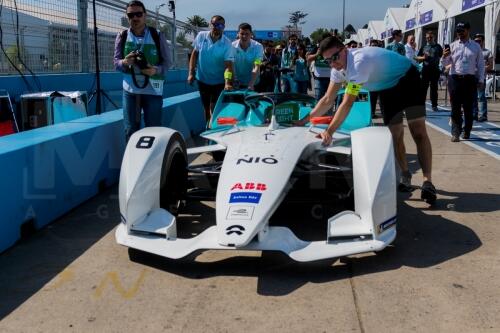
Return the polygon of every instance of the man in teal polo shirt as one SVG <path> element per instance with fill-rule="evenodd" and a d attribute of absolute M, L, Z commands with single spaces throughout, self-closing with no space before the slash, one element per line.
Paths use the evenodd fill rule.
<path fill-rule="evenodd" d="M 210 26 L 211 30 L 199 32 L 193 43 L 194 50 L 191 55 L 189 66 L 188 84 L 192 84 L 196 78 L 205 113 L 206 120 L 209 124 L 212 112 L 219 96 L 224 89 L 228 90 L 232 90 L 233 70 L 233 63 L 234 57 L 231 42 L 223 33 L 225 26 L 225 21 L 222 16 L 216 15 L 211 18 Z"/>
<path fill-rule="evenodd" d="M 234 54 L 234 64 L 235 78 L 239 84 L 239 88 L 244 89 L 254 90 L 254 86 L 258 84 L 261 64 L 262 64 L 263 54 L 264 53 L 262 44 L 252 39 L 252 28 L 250 24 L 246 23 L 241 23 L 238 28 L 238 39 L 232 43 Z"/>

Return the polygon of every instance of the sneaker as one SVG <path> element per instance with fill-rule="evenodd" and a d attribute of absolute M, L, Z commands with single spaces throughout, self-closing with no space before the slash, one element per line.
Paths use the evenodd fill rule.
<path fill-rule="evenodd" d="M 428 181 L 424 181 L 421 188 L 421 199 L 431 205 L 435 204 L 437 196 L 436 194 L 436 190 L 432 182 Z"/>
<path fill-rule="evenodd" d="M 476 114 L 474 117 L 473 115 L 473 120 L 476 121 L 478 121 L 478 117 Z"/>
<path fill-rule="evenodd" d="M 433 106 L 432 109 L 432 111 L 436 112 L 439 111 L 438 107 L 437 106 Z"/>
<path fill-rule="evenodd" d="M 402 172 L 400 178 L 400 182 L 398 186 L 398 190 L 401 192 L 412 192 L 414 189 L 411 184 L 411 180 L 412 176 L 410 172 L 408 171 L 404 172 Z"/>
<path fill-rule="evenodd" d="M 479 122 L 483 122 L 488 121 L 487 117 L 485 116 L 481 116 L 478 120 Z"/>
<path fill-rule="evenodd" d="M 470 133 L 465 133 L 465 131 L 462 135 L 462 139 L 466 140 L 470 139 Z"/>
<path fill-rule="evenodd" d="M 451 140 L 451 142 L 460 142 L 460 139 L 458 135 L 452 135 Z"/>

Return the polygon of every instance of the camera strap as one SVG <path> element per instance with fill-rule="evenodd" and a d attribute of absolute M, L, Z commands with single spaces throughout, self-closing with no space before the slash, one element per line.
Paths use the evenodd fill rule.
<path fill-rule="evenodd" d="M 143 85 L 141 85 L 137 82 L 136 71 L 135 73 L 135 68 L 132 68 L 131 71 L 132 79 L 134 84 L 137 88 L 142 89 L 146 88 L 146 87 L 149 83 L 149 76 L 140 74 L 142 75 L 140 76 L 144 76 L 145 78 Z"/>

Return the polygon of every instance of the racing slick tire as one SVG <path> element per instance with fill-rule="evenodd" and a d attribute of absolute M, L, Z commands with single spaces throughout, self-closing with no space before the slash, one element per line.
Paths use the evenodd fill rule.
<path fill-rule="evenodd" d="M 179 133 L 175 133 L 171 138 L 165 150 L 163 161 L 161 174 L 160 195 L 160 207 L 165 209 L 175 216 L 177 216 L 182 203 L 186 196 L 188 180 L 187 161 L 187 151 L 185 143 L 183 139 Z"/>

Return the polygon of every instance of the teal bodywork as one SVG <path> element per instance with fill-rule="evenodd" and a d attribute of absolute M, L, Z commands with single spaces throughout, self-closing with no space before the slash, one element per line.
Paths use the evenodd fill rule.
<path fill-rule="evenodd" d="M 276 105 L 276 116 L 279 123 L 283 125 L 293 125 L 293 122 L 303 118 L 309 114 L 314 107 L 316 103 L 313 97 L 294 93 L 288 94 L 258 94 L 252 91 L 244 90 L 238 90 L 234 91 L 223 91 L 220 96 L 216 104 L 211 121 L 211 129 L 203 134 L 225 130 L 233 125 L 225 125 L 218 124 L 218 119 L 223 118 L 235 118 L 238 126 L 263 126 L 269 123 L 273 106 L 271 101 L 266 99 L 265 95 L 274 97 Z M 356 129 L 366 127 L 371 125 L 371 114 L 369 92 L 362 89 L 348 116 L 339 129 L 341 132 L 348 133 Z M 344 96 L 344 89 L 338 92 L 338 105 Z M 320 127 L 326 127 L 326 125 L 316 125 Z"/>

